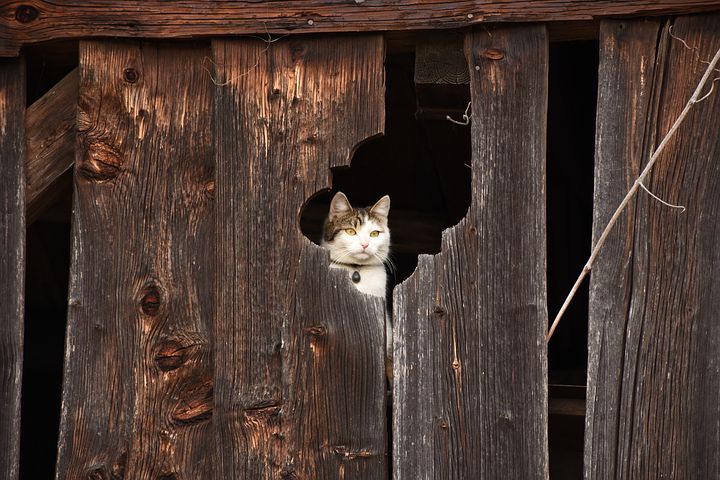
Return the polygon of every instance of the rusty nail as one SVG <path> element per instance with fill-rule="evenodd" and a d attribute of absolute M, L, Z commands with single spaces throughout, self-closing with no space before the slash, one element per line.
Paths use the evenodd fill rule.
<path fill-rule="evenodd" d="M 505 57 L 505 53 L 500 49 L 496 48 L 488 48 L 483 51 L 482 56 L 491 60 L 500 60 L 504 58 Z"/>
<path fill-rule="evenodd" d="M 22 23 L 29 23 L 37 19 L 39 15 L 38 10 L 32 6 L 28 5 L 21 5 L 17 7 L 15 15 L 16 20 Z"/>
<path fill-rule="evenodd" d="M 124 70 L 123 75 L 124 80 L 129 83 L 136 83 L 139 78 L 139 74 L 136 69 L 132 68 L 128 68 Z"/>

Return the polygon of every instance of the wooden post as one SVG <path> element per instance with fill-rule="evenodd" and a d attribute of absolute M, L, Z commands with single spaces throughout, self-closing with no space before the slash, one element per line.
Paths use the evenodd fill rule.
<path fill-rule="evenodd" d="M 0 453 L 0 478 L 14 480 L 18 479 L 18 469 L 20 438 L 20 400 L 23 352 L 23 323 L 25 264 L 25 152 L 24 124 L 25 104 L 25 67 L 22 59 L 0 59 Z"/>
<path fill-rule="evenodd" d="M 384 348 L 383 307 L 381 299 L 361 295 L 341 272 L 328 270 L 328 253 L 309 243 L 299 229 L 298 218 L 304 202 L 318 191 L 330 187 L 330 167 L 347 165 L 356 145 L 383 130 L 384 109 L 383 40 L 378 36 L 280 40 L 270 43 L 249 39 L 212 42 L 215 71 L 215 136 L 217 144 L 217 230 L 215 336 L 218 340 L 215 361 L 216 381 L 214 422 L 217 436 L 218 478 L 291 479 L 385 478 L 386 474 Z"/>
<path fill-rule="evenodd" d="M 720 96 L 715 93 L 695 106 L 655 166 L 647 188 L 662 199 L 687 207 L 684 213 L 666 206 L 641 191 L 613 232 L 598 259 L 591 278 L 588 385 L 585 448 L 585 475 L 586 479 L 655 478 L 717 478 L 720 474 L 720 402 L 720 325 L 716 319 L 720 306 L 720 288 L 716 279 L 720 271 L 720 188 L 720 168 L 716 159 L 720 153 Z M 720 15 L 676 18 L 672 34 L 699 50 L 691 50 L 655 22 L 635 21 L 610 21 L 602 23 L 596 150 L 595 234 L 596 238 L 662 137 L 683 108 L 720 43 Z"/>
<path fill-rule="evenodd" d="M 472 203 L 466 218 L 444 234 L 442 251 L 438 256 L 421 255 L 416 273 L 395 290 L 395 329 L 394 434 L 393 471 L 396 479 L 544 479 L 548 478 L 546 356 L 545 331 L 547 327 L 545 267 L 545 158 L 548 46 L 544 26 L 523 26 L 479 30 L 466 37 L 466 53 L 471 76 L 472 112 Z"/>
<path fill-rule="evenodd" d="M 211 136 L 211 80 L 202 63 L 209 52 L 203 47 L 159 46 L 148 42 L 81 42 L 78 132 L 73 219 L 73 243 L 63 396 L 57 472 L 57 479 L 133 479 L 212 478 L 213 457 L 208 453 L 213 437 L 211 418 L 213 402 L 212 350 L 211 345 L 214 178 Z"/>

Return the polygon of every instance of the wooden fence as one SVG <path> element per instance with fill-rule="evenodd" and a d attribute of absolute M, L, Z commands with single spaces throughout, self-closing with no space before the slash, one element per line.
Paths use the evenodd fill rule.
<path fill-rule="evenodd" d="M 382 35 L 292 37 L 270 43 L 256 39 L 214 39 L 211 43 L 104 40 L 81 40 L 71 267 L 63 399 L 57 469 L 57 479 L 382 479 L 452 479 L 548 479 L 547 410 L 545 154 L 549 36 L 544 25 L 507 25 L 471 31 L 464 40 L 472 93 L 472 205 L 463 222 L 444 233 L 441 254 L 421 256 L 415 275 L 395 289 L 394 374 L 391 421 L 386 416 L 383 301 L 358 294 L 342 273 L 328 270 L 328 254 L 307 240 L 298 229 L 298 215 L 307 198 L 331 185 L 330 168 L 348 163 L 357 145 L 384 131 L 384 45 Z M 720 265 L 720 121 L 720 94 L 713 94 L 695 108 L 646 186 L 660 197 L 688 207 L 682 214 L 641 193 L 613 234 L 592 275 L 585 459 L 585 478 L 720 478 L 720 322 L 720 288 L 713 277 Z M 658 141 L 680 112 L 720 40 L 720 15 L 674 18 L 672 33 L 661 20 L 602 21 L 596 146 L 595 233 L 600 231 Z M 0 59 L 0 406 L 0 478 L 16 479 L 19 443 L 25 208 L 23 63 L 18 59 Z"/>

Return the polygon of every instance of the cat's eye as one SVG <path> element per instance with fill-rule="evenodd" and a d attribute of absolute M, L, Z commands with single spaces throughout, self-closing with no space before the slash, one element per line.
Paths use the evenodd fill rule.
<path fill-rule="evenodd" d="M 347 234 L 352 236 L 356 235 L 356 230 L 352 228 L 349 228 L 345 229 L 345 231 Z"/>
<path fill-rule="evenodd" d="M 376 231 L 371 231 L 370 236 L 371 237 L 378 237 L 380 233 L 380 231 L 374 230 Z"/>

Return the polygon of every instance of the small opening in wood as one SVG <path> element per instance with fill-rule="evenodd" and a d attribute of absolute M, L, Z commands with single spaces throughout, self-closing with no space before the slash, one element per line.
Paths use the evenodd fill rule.
<path fill-rule="evenodd" d="M 454 124 L 446 119 L 446 115 L 461 119 L 469 98 L 469 85 L 415 84 L 415 56 L 412 51 L 389 54 L 386 60 L 386 134 L 359 146 L 349 167 L 333 169 L 332 190 L 318 193 L 307 202 L 302 211 L 300 221 L 301 230 L 308 239 L 319 245 L 324 221 L 328 213 L 330 201 L 335 192 L 343 191 L 354 206 L 369 206 L 387 193 L 391 198 L 389 224 L 392 240 L 392 260 L 396 268 L 389 278 L 391 287 L 410 276 L 416 267 L 418 253 L 439 253 L 443 230 L 458 223 L 466 214 L 470 204 L 470 127 Z"/>
<path fill-rule="evenodd" d="M 593 212 L 594 166 L 594 145 L 598 66 L 598 42 L 591 40 L 553 43 L 550 48 L 547 155 L 547 264 L 548 310 L 551 321 L 559 309 L 590 254 Z M 549 424 L 550 474 L 552 479 L 573 479 L 582 477 L 587 353 L 589 287 L 585 281 L 548 346 L 549 383 Z"/>

